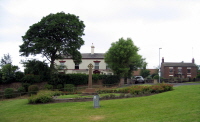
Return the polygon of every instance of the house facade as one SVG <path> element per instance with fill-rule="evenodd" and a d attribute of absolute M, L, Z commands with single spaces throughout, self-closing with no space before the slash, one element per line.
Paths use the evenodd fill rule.
<path fill-rule="evenodd" d="M 55 61 L 55 64 L 61 66 L 61 68 L 59 68 L 59 72 L 62 73 L 70 74 L 71 73 L 83 73 L 87 74 L 89 73 L 88 68 L 89 70 L 88 65 L 91 63 L 93 66 L 93 73 L 97 74 L 101 74 L 112 75 L 113 73 L 107 66 L 107 65 L 104 59 L 104 54 L 106 53 L 94 53 L 94 48 L 95 48 L 92 44 L 91 49 L 91 53 L 82 53 L 82 62 L 79 64 L 74 63 L 74 62 L 70 57 L 62 58 L 64 59 L 59 59 Z"/>
<path fill-rule="evenodd" d="M 164 58 L 162 58 L 161 69 L 161 77 L 166 78 L 168 79 L 172 77 L 187 78 L 195 78 L 197 75 L 197 65 L 196 67 L 195 62 L 194 58 L 193 58 L 191 63 L 179 62 L 164 62 Z"/>

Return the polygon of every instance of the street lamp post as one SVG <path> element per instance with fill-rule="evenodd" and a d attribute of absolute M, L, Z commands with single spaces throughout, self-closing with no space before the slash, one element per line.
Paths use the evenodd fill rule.
<path fill-rule="evenodd" d="M 159 48 L 159 82 L 160 84 L 160 79 L 161 73 L 160 69 L 161 71 L 160 62 L 160 49 L 161 49 L 163 48 Z"/>

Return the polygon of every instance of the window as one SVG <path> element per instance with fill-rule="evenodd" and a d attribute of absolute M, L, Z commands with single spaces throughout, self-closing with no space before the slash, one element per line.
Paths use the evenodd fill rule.
<path fill-rule="evenodd" d="M 64 63 L 66 62 L 64 61 L 60 61 L 60 69 L 64 69 L 65 67 Z"/>
<path fill-rule="evenodd" d="M 98 70 L 99 68 L 99 62 L 95 62 L 95 69 Z"/>
<path fill-rule="evenodd" d="M 191 67 L 187 67 L 187 74 L 191 74 Z"/>
<path fill-rule="evenodd" d="M 75 69 L 79 69 L 79 64 L 77 63 L 75 63 Z"/>
<path fill-rule="evenodd" d="M 182 67 L 178 67 L 178 74 L 182 74 Z"/>
<path fill-rule="evenodd" d="M 169 73 L 173 73 L 173 67 L 169 67 Z"/>

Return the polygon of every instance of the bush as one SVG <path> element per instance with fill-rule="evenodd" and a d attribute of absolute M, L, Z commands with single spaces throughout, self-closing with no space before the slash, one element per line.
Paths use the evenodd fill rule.
<path fill-rule="evenodd" d="M 28 92 L 28 87 L 32 84 L 26 83 L 22 83 L 22 87 L 26 88 L 25 89 L 25 92 Z"/>
<path fill-rule="evenodd" d="M 53 85 L 47 84 L 45 84 L 45 89 L 50 90 L 54 89 L 53 88 Z"/>
<path fill-rule="evenodd" d="M 11 88 L 7 88 L 4 90 L 4 94 L 5 98 L 12 98 L 14 95 L 14 90 Z"/>
<path fill-rule="evenodd" d="M 65 84 L 64 87 L 64 91 L 73 92 L 74 92 L 74 88 L 75 88 L 73 84 Z"/>
<path fill-rule="evenodd" d="M 155 79 L 159 79 L 159 75 L 156 75 L 152 78 Z"/>
<path fill-rule="evenodd" d="M 41 82 L 40 76 L 38 75 L 29 74 L 25 75 L 21 80 L 23 83 L 31 83 L 29 84 L 37 83 Z"/>
<path fill-rule="evenodd" d="M 63 85 L 62 84 L 58 84 L 57 87 L 57 89 L 62 89 L 63 87 Z"/>
<path fill-rule="evenodd" d="M 32 104 L 43 103 L 47 103 L 53 101 L 53 97 L 51 96 L 59 95 L 62 93 L 58 91 L 50 91 L 46 90 L 42 90 L 40 91 L 39 91 L 37 95 L 33 95 L 29 98 L 28 99 L 28 103 Z"/>
<path fill-rule="evenodd" d="M 37 93 L 39 90 L 38 86 L 36 85 L 30 85 L 28 88 L 29 95 L 30 94 L 37 94 Z"/>
<path fill-rule="evenodd" d="M 103 84 L 116 84 L 120 82 L 120 80 L 119 76 L 113 75 L 106 75 L 105 77 L 104 75 Z"/>
<path fill-rule="evenodd" d="M 21 94 L 25 94 L 26 91 L 24 87 L 19 87 L 17 91 L 21 93 Z"/>

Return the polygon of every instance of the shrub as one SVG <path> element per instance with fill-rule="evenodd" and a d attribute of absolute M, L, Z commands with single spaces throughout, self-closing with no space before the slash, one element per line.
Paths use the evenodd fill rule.
<path fill-rule="evenodd" d="M 12 94 L 14 94 L 14 90 L 11 88 L 7 88 L 4 90 L 4 94 L 5 98 L 11 98 L 15 95 Z"/>
<path fill-rule="evenodd" d="M 155 79 L 159 79 L 159 75 L 156 75 L 152 78 Z"/>
<path fill-rule="evenodd" d="M 23 83 L 30 83 L 31 84 L 41 82 L 40 76 L 38 75 L 29 74 L 25 75 L 21 80 Z"/>
<path fill-rule="evenodd" d="M 45 84 L 45 89 L 52 90 L 53 89 L 53 85 L 47 84 Z"/>
<path fill-rule="evenodd" d="M 37 93 L 39 90 L 38 86 L 36 85 L 30 85 L 28 88 L 29 95 L 30 94 L 37 94 Z"/>
<path fill-rule="evenodd" d="M 75 88 L 73 84 L 65 84 L 64 87 L 64 91 L 73 92 L 74 92 L 74 88 Z"/>
<path fill-rule="evenodd" d="M 62 89 L 63 87 L 63 85 L 62 84 L 58 84 L 57 87 L 57 89 Z"/>
<path fill-rule="evenodd" d="M 22 87 L 26 88 L 25 89 L 25 92 L 28 92 L 28 87 L 32 84 L 26 83 L 22 83 Z"/>
<path fill-rule="evenodd" d="M 19 87 L 17 91 L 21 93 L 21 94 L 25 94 L 26 91 L 24 87 Z"/>
<path fill-rule="evenodd" d="M 40 91 L 39 91 L 37 95 L 32 95 L 32 96 L 28 98 L 28 103 L 31 104 L 43 103 L 47 103 L 53 101 L 53 97 L 51 96 L 59 95 L 62 93 L 59 91 L 54 91 L 42 90 Z"/>

